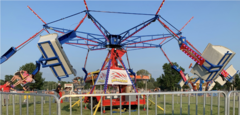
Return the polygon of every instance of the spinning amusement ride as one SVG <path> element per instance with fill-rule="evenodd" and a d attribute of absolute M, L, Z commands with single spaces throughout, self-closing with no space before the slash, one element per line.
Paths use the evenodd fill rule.
<path fill-rule="evenodd" d="M 224 69 L 235 54 L 235 52 L 225 47 L 213 45 L 209 43 L 208 45 L 202 53 L 197 50 L 186 38 L 182 36 L 182 29 L 191 21 L 193 17 L 179 30 L 162 17 L 159 13 L 165 1 L 163 0 L 160 6 L 155 14 L 147 14 L 135 13 L 119 12 L 103 11 L 89 10 L 86 1 L 84 0 L 86 10 L 74 14 L 48 23 L 44 22 L 28 5 L 28 7 L 44 24 L 42 29 L 26 41 L 18 46 L 16 47 L 12 47 L 1 57 L 0 64 L 6 61 L 20 49 L 39 35 L 44 31 L 45 31 L 49 34 L 41 36 L 37 45 L 41 53 L 40 59 L 36 63 L 37 67 L 33 74 L 35 74 L 40 70 L 41 66 L 44 68 L 49 67 L 58 80 L 68 77 L 72 74 L 76 75 L 76 71 L 70 63 L 63 49 L 63 44 L 69 45 L 73 45 L 80 48 L 86 49 L 88 53 L 87 54 L 84 66 L 82 69 L 85 74 L 84 82 L 86 79 L 88 74 L 86 68 L 86 64 L 89 52 L 99 50 L 110 49 L 96 79 L 93 87 L 89 94 L 91 94 L 95 88 L 96 85 L 104 85 L 104 93 L 106 93 L 108 86 L 116 85 L 120 86 L 120 93 L 124 91 L 123 86 L 132 86 L 136 93 L 138 92 L 135 86 L 135 81 L 130 78 L 129 74 L 135 75 L 128 61 L 129 69 L 127 69 L 122 59 L 122 57 L 125 53 L 127 57 L 127 51 L 134 49 L 156 48 L 160 48 L 163 53 L 171 65 L 172 69 L 176 70 L 181 75 L 182 79 L 179 83 L 182 86 L 189 83 L 189 78 L 187 74 L 184 74 L 182 70 L 173 65 L 162 48 L 164 44 L 174 39 L 177 40 L 180 50 L 196 62 L 192 68 L 191 73 L 197 75 L 201 83 L 206 82 L 208 83 L 208 91 L 215 85 L 215 81 L 223 85 L 228 81 L 231 82 L 234 76 L 237 72 L 232 65 L 226 69 Z M 119 34 L 112 34 L 97 21 L 91 13 L 93 12 L 100 13 L 109 13 L 135 15 L 144 15 L 153 16 L 150 19 L 126 31 Z M 80 21 L 76 27 L 72 30 L 50 26 L 54 23 L 83 13 L 85 13 L 85 15 Z M 158 23 L 170 34 L 141 35 L 135 35 L 152 23 Z M 77 30 L 84 21 L 87 16 L 101 33 L 101 35 L 92 33 L 82 32 Z M 143 105 L 145 103 L 144 98 L 140 101 Z M 51 33 L 48 30 L 52 30 L 57 33 Z M 58 36 L 57 32 L 64 35 Z M 117 65 L 122 64 L 122 69 Z M 132 102 L 134 104 L 138 104 L 133 102 Z"/>

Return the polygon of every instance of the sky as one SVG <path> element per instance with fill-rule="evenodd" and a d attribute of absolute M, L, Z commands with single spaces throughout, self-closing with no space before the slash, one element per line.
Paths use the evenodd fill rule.
<path fill-rule="evenodd" d="M 240 28 L 240 12 L 240 1 L 169 1 L 167 0 L 160 11 L 159 14 L 178 29 L 182 28 L 189 19 L 194 16 L 193 20 L 182 30 L 183 35 L 202 53 L 209 42 L 214 45 L 221 45 L 233 50 L 236 54 L 230 62 L 227 67 L 232 63 L 236 70 L 240 70 L 240 40 L 239 36 Z M 2 55 L 11 47 L 16 47 L 25 41 L 43 28 L 43 23 L 27 8 L 28 4 L 45 22 L 50 22 L 75 13 L 85 10 L 84 1 L 1 1 L 1 15 L 0 19 L 1 23 L 0 34 L 0 55 Z M 169 63 L 159 48 L 152 48 L 133 51 L 129 51 L 128 54 L 131 67 L 135 71 L 142 69 L 145 69 L 149 71 L 156 80 L 163 72 L 162 67 L 164 63 Z M 90 10 L 113 11 L 125 12 L 142 13 L 155 14 L 162 1 L 87 1 L 88 7 Z M 39 38 L 38 36 L 30 43 L 20 50 L 4 63 L 0 65 L 0 79 L 4 79 L 4 75 L 12 75 L 24 64 L 37 61 L 41 55 L 37 45 Z M 142 16 L 113 14 L 93 13 L 92 14 L 110 33 L 118 34 L 139 24 L 153 17 L 149 16 Z M 185 73 L 190 73 L 189 65 L 195 62 L 181 51 L 176 40 L 172 40 L 163 46 L 163 49 L 166 53 L 172 62 L 177 62 L 181 67 L 185 68 Z M 84 65 L 87 50 L 67 45 L 63 45 L 64 50 L 72 65 L 77 71 L 77 76 L 85 76 L 81 69 Z M 96 70 L 100 68 L 107 54 L 107 50 L 100 51 L 90 51 L 86 68 L 88 72 Z M 55 23 L 51 26 L 61 27 L 67 29 L 74 29 L 78 23 L 85 15 L 81 14 L 73 18 L 65 20 L 61 22 Z M 146 35 L 167 33 L 160 24 L 156 21 L 136 35 Z M 100 33 L 91 21 L 87 17 L 78 30 L 81 31 L 100 34 Z M 42 76 L 47 81 L 57 81 L 53 74 L 49 68 L 41 68 Z M 70 77 L 62 80 L 65 81 L 70 81 L 75 77 L 71 74 Z M 126 56 L 123 56 L 123 62 L 127 65 Z M 45 35 L 48 33 L 44 32 L 40 35 Z"/>

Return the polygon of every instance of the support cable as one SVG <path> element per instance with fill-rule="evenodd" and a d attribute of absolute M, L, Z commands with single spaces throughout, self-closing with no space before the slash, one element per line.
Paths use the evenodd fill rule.
<path fill-rule="evenodd" d="M 46 24 L 46 25 L 60 21 L 71 17 L 82 13 L 87 11 L 81 11 L 83 12 L 79 12 L 66 17 L 53 21 Z"/>
<path fill-rule="evenodd" d="M 106 13 L 110 13 L 123 14 L 137 15 L 144 15 L 155 16 L 155 14 L 150 14 L 138 13 L 134 13 L 124 12 L 120 12 L 106 11 L 101 11 L 93 10 L 89 10 L 89 12 L 95 12 Z"/>

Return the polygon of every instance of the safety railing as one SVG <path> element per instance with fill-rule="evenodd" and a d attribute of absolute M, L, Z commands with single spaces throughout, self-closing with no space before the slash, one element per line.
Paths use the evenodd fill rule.
<path fill-rule="evenodd" d="M 228 94 L 227 98 L 228 102 L 228 115 L 240 115 L 240 106 L 239 108 L 240 104 L 240 91 L 230 91 Z"/>
<path fill-rule="evenodd" d="M 190 115 L 194 114 L 198 115 L 206 115 L 204 114 L 217 115 L 223 114 L 226 115 L 233 115 L 237 114 L 240 115 L 240 107 L 239 109 L 240 101 L 240 91 L 232 91 L 227 94 L 226 92 L 222 91 L 209 91 L 205 92 L 168 92 L 146 93 L 131 93 L 109 94 L 92 94 L 70 95 L 65 95 L 59 99 L 54 95 L 45 94 L 17 93 L 12 93 L 0 92 L 0 115 L 48 115 L 46 114 L 53 115 L 63 115 L 67 114 L 74 115 L 72 114 L 89 115 L 102 114 L 104 113 L 112 115 L 114 113 L 119 113 L 120 115 L 133 114 L 153 115 L 162 114 L 181 114 Z M 68 100 L 62 103 L 61 102 L 63 99 Z M 6 104 L 3 107 L 2 104 Z"/>
<path fill-rule="evenodd" d="M 58 100 L 57 96 L 53 95 L 44 94 L 28 93 L 14 93 L 0 92 L 0 115 L 20 115 L 44 115 L 49 114 L 49 115 L 53 114 L 57 114 L 58 115 L 58 111 L 57 108 L 59 108 Z M 48 101 L 49 105 L 47 109 L 44 105 L 44 99 L 46 100 L 48 97 Z M 54 101 L 55 99 L 56 104 L 52 104 L 52 97 Z M 55 108 L 55 111 L 52 111 L 52 108 Z"/>
<path fill-rule="evenodd" d="M 63 107 L 60 106 L 58 114 L 78 114 L 82 115 L 89 114 L 94 115 L 97 113 L 102 115 L 104 113 L 108 113 L 111 115 L 114 113 L 119 113 L 120 115 L 127 114 L 131 115 L 133 111 L 138 113 L 136 114 L 144 114 L 148 115 L 155 114 L 155 115 L 160 114 L 186 114 L 190 115 L 194 114 L 198 115 L 199 114 L 203 115 L 208 114 L 212 115 L 213 114 L 218 114 L 223 113 L 227 115 L 227 96 L 225 92 L 221 91 L 208 91 L 204 92 L 170 92 L 148 93 L 131 93 L 109 94 L 93 94 L 71 95 L 65 95 L 58 100 L 58 103 L 62 105 Z M 60 103 L 60 100 L 65 98 L 69 98 L 68 104 L 65 103 L 63 104 Z M 82 109 L 88 106 L 89 110 Z M 88 103 L 84 105 L 82 104 L 88 100 Z M 120 102 L 122 104 L 116 104 Z M 144 99 L 145 102 L 143 102 L 143 97 Z M 137 106 L 132 106 L 135 104 Z"/>

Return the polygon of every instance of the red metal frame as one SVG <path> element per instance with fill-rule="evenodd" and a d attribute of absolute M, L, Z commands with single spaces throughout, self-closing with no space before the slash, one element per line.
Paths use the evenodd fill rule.
<path fill-rule="evenodd" d="M 88 14 L 86 14 L 83 19 L 82 19 L 74 30 L 75 32 L 83 22 L 87 15 Z"/>
<path fill-rule="evenodd" d="M 35 34 L 27 40 L 15 48 L 16 49 L 17 49 L 23 45 L 30 40 L 35 37 L 45 29 L 43 29 L 41 30 Z"/>
<path fill-rule="evenodd" d="M 165 1 L 166 0 L 163 0 L 157 12 L 156 13 L 157 16 L 159 12 Z"/>
<path fill-rule="evenodd" d="M 197 63 L 202 66 L 205 61 L 204 57 L 203 59 L 202 56 L 197 53 L 186 45 L 184 44 L 182 44 L 180 48 L 181 52 L 182 51 Z"/>
<path fill-rule="evenodd" d="M 34 11 L 28 6 L 27 7 L 40 19 L 45 25 L 46 23 L 46 22 L 42 20 L 42 18 Z M 45 29 L 46 32 L 49 33 L 49 31 Z"/>

